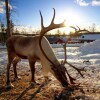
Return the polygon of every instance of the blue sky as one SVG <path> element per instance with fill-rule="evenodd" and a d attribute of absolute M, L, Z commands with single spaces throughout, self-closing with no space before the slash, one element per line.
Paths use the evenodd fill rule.
<path fill-rule="evenodd" d="M 100 0 L 15 0 L 13 1 L 9 0 L 10 2 L 11 9 L 17 11 L 15 12 L 16 13 L 12 12 L 12 18 L 15 24 L 17 25 L 32 26 L 30 27 L 40 28 L 40 19 L 39 10 L 41 10 L 44 20 L 44 24 L 45 26 L 49 24 L 52 18 L 53 14 L 53 9 L 51 8 L 55 8 L 56 12 L 55 23 L 59 23 L 66 19 L 66 25 L 76 25 L 84 27 L 90 27 L 94 22 L 99 31 L 100 25 Z M 3 4 L 2 4 L 0 0 L 0 16 L 4 16 L 5 13 Z"/>

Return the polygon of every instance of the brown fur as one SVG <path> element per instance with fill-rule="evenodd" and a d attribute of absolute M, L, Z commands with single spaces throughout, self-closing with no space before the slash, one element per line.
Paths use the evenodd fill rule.
<path fill-rule="evenodd" d="M 65 82 L 63 78 L 62 78 L 63 76 L 59 74 L 62 74 L 58 72 L 58 73 L 52 69 L 51 64 L 45 57 L 42 53 L 39 46 L 39 36 L 32 37 L 20 36 L 13 36 L 9 38 L 6 43 L 7 47 L 8 55 L 7 73 L 7 85 L 8 87 L 11 86 L 10 80 L 9 77 L 9 72 L 11 64 L 13 63 L 14 72 L 15 78 L 18 78 L 16 68 L 17 63 L 19 62 L 21 58 L 24 59 L 28 59 L 29 61 L 29 63 L 31 71 L 32 76 L 31 81 L 32 82 L 36 83 L 35 82 L 34 77 L 35 68 L 35 65 L 36 61 L 40 60 L 42 64 L 43 68 L 44 76 L 47 77 L 48 72 L 51 72 L 63 85 L 63 82 L 68 84 L 66 80 Z M 51 59 L 53 63 L 54 61 L 55 66 L 52 67 L 56 67 L 61 65 L 60 64 L 55 55 L 52 49 L 50 44 L 46 38 L 44 37 L 43 36 L 41 43 L 42 43 L 42 47 L 43 47 L 46 54 L 49 58 L 50 59 Z"/>

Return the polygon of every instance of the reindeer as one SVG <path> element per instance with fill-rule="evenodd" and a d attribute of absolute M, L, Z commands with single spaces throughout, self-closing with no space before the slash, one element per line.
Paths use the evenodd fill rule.
<path fill-rule="evenodd" d="M 6 42 L 7 49 L 8 55 L 7 73 L 7 77 L 6 86 L 7 89 L 11 89 L 13 86 L 10 81 L 10 72 L 9 72 L 11 64 L 13 64 L 14 74 L 15 79 L 17 79 L 18 78 L 16 68 L 17 63 L 21 60 L 19 59 L 28 59 L 31 72 L 31 84 L 36 85 L 38 85 L 37 84 L 34 77 L 35 71 L 35 65 L 36 61 L 41 61 L 43 69 L 43 73 L 46 80 L 48 79 L 48 72 L 52 73 L 57 80 L 61 83 L 63 87 L 70 85 L 70 84 L 67 79 L 66 72 L 64 65 L 59 62 L 55 55 L 51 46 L 49 42 L 44 35 L 44 34 L 53 29 L 64 27 L 65 27 L 64 23 L 65 21 L 59 24 L 54 24 L 55 14 L 55 10 L 53 7 L 54 13 L 51 23 L 48 27 L 44 27 L 43 22 L 43 18 L 40 10 L 41 24 L 41 28 L 40 35 L 36 36 L 28 36 L 30 37 L 22 36 L 11 36 Z"/>

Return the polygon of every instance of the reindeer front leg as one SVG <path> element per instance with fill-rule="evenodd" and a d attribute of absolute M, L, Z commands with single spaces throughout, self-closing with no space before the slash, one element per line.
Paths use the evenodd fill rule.
<path fill-rule="evenodd" d="M 36 60 L 30 60 L 29 58 L 29 62 L 31 73 L 31 85 L 35 86 L 33 85 L 39 85 L 39 83 L 36 83 L 35 80 L 35 64 Z"/>

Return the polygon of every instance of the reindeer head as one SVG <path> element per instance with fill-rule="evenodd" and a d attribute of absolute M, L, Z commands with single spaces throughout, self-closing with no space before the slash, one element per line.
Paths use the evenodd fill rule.
<path fill-rule="evenodd" d="M 41 29 L 40 34 L 39 45 L 42 52 L 45 57 L 51 64 L 51 68 L 55 74 L 56 78 L 60 81 L 63 86 L 67 86 L 69 84 L 67 80 L 65 67 L 61 64 L 59 62 L 59 65 L 57 65 L 50 59 L 49 58 L 45 53 L 42 47 L 41 42 L 42 38 L 46 32 L 47 32 L 54 29 L 58 28 L 65 27 L 64 23 L 65 21 L 59 24 L 54 24 L 55 13 L 55 9 L 53 7 L 54 13 L 54 15 L 52 19 L 51 23 L 48 27 L 44 27 L 43 22 L 43 18 L 40 10 L 41 22 Z"/>
<path fill-rule="evenodd" d="M 66 74 L 66 69 L 64 65 L 65 64 L 61 64 L 57 66 L 53 65 L 55 66 L 52 66 L 52 69 L 55 73 L 56 78 L 60 81 L 63 87 L 65 87 L 69 85 L 69 83 L 66 76 L 67 72 Z"/>

